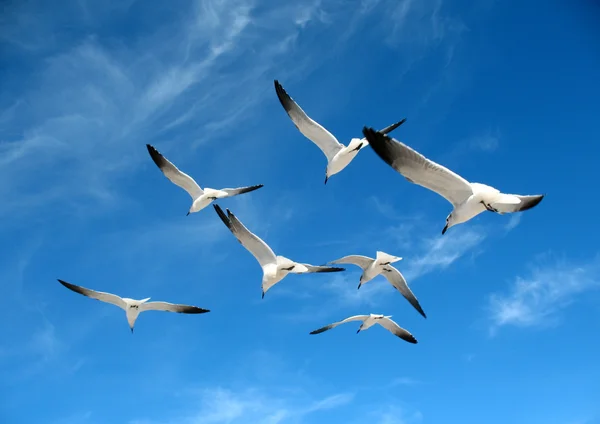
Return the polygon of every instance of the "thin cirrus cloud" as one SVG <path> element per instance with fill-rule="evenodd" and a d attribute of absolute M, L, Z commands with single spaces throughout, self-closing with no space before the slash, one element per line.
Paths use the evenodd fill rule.
<path fill-rule="evenodd" d="M 174 419 L 165 421 L 155 421 L 144 418 L 131 420 L 128 424 L 169 424 L 173 423 L 194 424 L 206 423 L 219 424 L 234 424 L 238 423 L 259 424 L 298 423 L 308 416 L 316 413 L 341 407 L 351 402 L 354 396 L 352 393 L 340 393 L 316 399 L 304 399 L 298 400 L 296 395 L 288 396 L 272 393 L 264 388 L 247 387 L 237 390 L 228 389 L 221 387 L 212 387 L 199 390 L 198 394 L 200 406 Z"/>
<path fill-rule="evenodd" d="M 583 293 L 600 289 L 600 281 L 598 272 L 600 268 L 600 255 L 589 261 L 579 264 L 565 260 L 545 261 L 547 263 L 538 263 L 533 266 L 529 274 L 525 277 L 517 276 L 506 293 L 494 293 L 489 297 L 488 304 L 490 324 L 490 334 L 494 335 L 500 328 L 510 326 L 524 328 L 545 328 L 558 325 L 563 311 L 572 304 L 580 299 Z"/>
<path fill-rule="evenodd" d="M 206 142 L 215 131 L 246 114 L 261 97 L 260 85 L 249 82 L 267 79 L 265 75 L 293 45 L 299 30 L 314 14 L 306 11 L 313 3 L 301 9 L 275 8 L 277 27 L 265 28 L 264 17 L 253 15 L 252 3 L 241 1 L 210 2 L 193 2 L 190 15 L 183 24 L 158 28 L 155 34 L 140 37 L 139 42 L 114 46 L 92 35 L 72 44 L 67 43 L 44 60 L 16 99 L 0 99 L 10 105 L 2 115 L 3 129 L 0 135 L 1 171 L 0 193 L 7 201 L 0 207 L 0 215 L 29 211 L 42 204 L 49 207 L 65 200 L 70 204 L 93 205 L 89 209 L 117 207 L 120 199 L 117 180 L 132 173 L 140 162 L 146 158 L 137 147 L 158 137 L 177 141 L 181 128 L 192 145 Z M 15 182 L 9 175 L 22 174 L 24 179 Z M 34 11 L 20 10 L 19 16 L 33 15 Z M 234 61 L 243 64 L 242 70 L 230 66 Z M 295 25 L 299 12 L 303 22 Z"/>

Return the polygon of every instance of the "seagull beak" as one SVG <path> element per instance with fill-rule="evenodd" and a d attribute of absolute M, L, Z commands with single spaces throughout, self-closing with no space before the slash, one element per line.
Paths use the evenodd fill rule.
<path fill-rule="evenodd" d="M 442 235 L 444 235 L 448 228 L 448 224 L 445 224 L 447 225 L 443 228 L 442 233 Z"/>

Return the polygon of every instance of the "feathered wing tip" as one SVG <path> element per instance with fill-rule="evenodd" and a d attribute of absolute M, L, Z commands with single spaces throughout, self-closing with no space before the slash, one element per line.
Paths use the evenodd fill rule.
<path fill-rule="evenodd" d="M 545 194 L 540 195 L 522 196 L 521 197 L 521 204 L 519 208 L 518 207 L 518 211 L 525 211 L 530 209 L 536 206 L 542 201 L 545 196 Z"/>
<path fill-rule="evenodd" d="M 146 144 L 147 149 L 151 157 L 154 162 L 160 169 L 164 168 L 164 166 L 168 164 L 168 162 L 164 156 L 155 148 L 151 145 L 150 144 Z"/>
<path fill-rule="evenodd" d="M 401 125 L 406 121 L 406 118 L 403 119 L 379 131 L 380 132 L 383 134 L 387 134 L 394 130 Z"/>
<path fill-rule="evenodd" d="M 261 184 L 257 184 L 259 185 L 256 185 L 245 187 L 240 188 L 238 192 L 235 194 L 242 194 L 254 191 L 263 187 L 265 185 Z"/>
<path fill-rule="evenodd" d="M 213 204 L 213 206 L 218 215 L 225 225 L 231 230 L 232 228 L 231 222 L 230 220 L 225 214 L 218 204 Z M 228 208 L 227 211 L 229 212 Z"/>
<path fill-rule="evenodd" d="M 366 139 L 377 155 L 389 165 L 392 166 L 394 160 L 394 156 L 392 150 L 391 139 L 386 135 L 371 128 L 365 126 L 363 129 L 363 134 Z"/>
<path fill-rule="evenodd" d="M 310 331 L 312 332 L 308 333 L 312 335 L 319 334 L 330 329 L 334 327 L 333 325 L 327 325 L 325 326 L 320 328 L 316 330 Z"/>

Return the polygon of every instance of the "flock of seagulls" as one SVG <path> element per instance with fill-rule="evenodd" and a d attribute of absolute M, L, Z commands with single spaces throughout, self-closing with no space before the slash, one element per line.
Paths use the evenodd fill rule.
<path fill-rule="evenodd" d="M 302 134 L 320 148 L 327 158 L 325 181 L 348 166 L 360 150 L 370 145 L 378 156 L 410 182 L 426 188 L 442 196 L 452 204 L 453 209 L 447 217 L 442 236 L 452 226 L 466 222 L 486 210 L 500 214 L 519 212 L 530 209 L 539 204 L 545 195 L 523 195 L 503 193 L 493 187 L 479 183 L 472 183 L 445 167 L 427 158 L 410 147 L 388 135 L 407 120 L 403 119 L 379 131 L 363 126 L 363 138 L 352 138 L 346 147 L 325 128 L 307 115 L 276 79 L 274 85 L 277 96 L 287 115 Z M 268 290 L 281 281 L 290 273 L 303 274 L 346 271 L 343 267 L 332 266 L 340 264 L 351 264 L 362 268 L 358 288 L 382 274 L 424 319 L 426 315 L 401 272 L 391 264 L 399 262 L 403 258 L 377 250 L 375 258 L 359 255 L 349 255 L 329 262 L 325 265 L 313 265 L 296 261 L 274 253 L 267 243 L 251 231 L 227 208 L 225 213 L 218 204 L 213 204 L 216 213 L 242 246 L 255 257 L 262 269 L 262 299 Z M 154 147 L 146 144 L 150 157 L 167 179 L 187 192 L 193 200 L 187 215 L 201 211 L 216 200 L 248 193 L 261 188 L 263 184 L 234 188 L 211 189 L 206 186 L 203 190 L 194 179 L 179 169 Z M 139 313 L 150 310 L 193 314 L 207 313 L 211 310 L 189 305 L 163 302 L 149 302 L 150 298 L 138 300 L 127 298 L 78 286 L 59 279 L 60 283 L 67 288 L 82 295 L 117 306 L 125 311 L 127 320 L 132 333 Z M 369 314 L 352 316 L 310 332 L 310 334 L 319 334 L 347 322 L 362 321 L 357 333 L 378 324 L 396 336 L 414 345 L 418 341 L 412 334 L 392 320 L 391 315 Z"/>

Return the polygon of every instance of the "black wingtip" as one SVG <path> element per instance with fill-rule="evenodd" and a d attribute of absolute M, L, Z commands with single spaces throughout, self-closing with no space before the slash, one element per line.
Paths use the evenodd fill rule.
<path fill-rule="evenodd" d="M 165 159 L 161 153 L 155 148 L 151 145 L 146 143 L 147 149 L 154 163 L 162 170 L 163 167 L 165 163 Z"/>
<path fill-rule="evenodd" d="M 406 118 L 403 118 L 403 119 L 383 129 L 378 132 L 381 132 L 383 134 L 387 134 L 391 132 L 397 128 L 401 125 L 406 121 Z"/>

